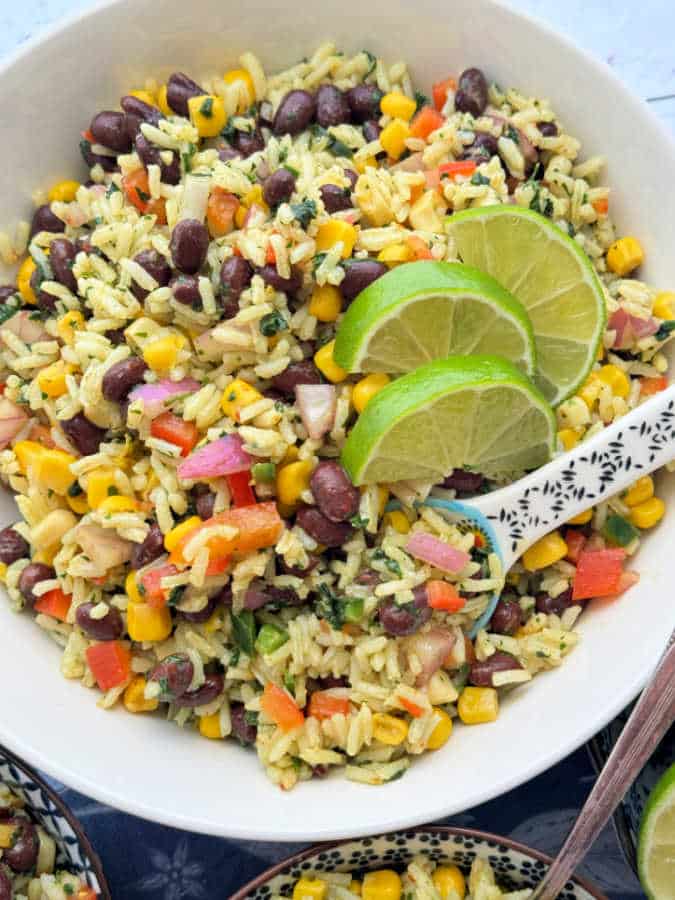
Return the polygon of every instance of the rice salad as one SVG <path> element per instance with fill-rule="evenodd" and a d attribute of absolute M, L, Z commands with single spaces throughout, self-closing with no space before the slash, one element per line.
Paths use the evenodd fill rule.
<path fill-rule="evenodd" d="M 9 900 L 79 900 L 95 900 L 96 893 L 83 883 L 79 876 L 57 868 L 57 848 L 54 840 L 41 826 L 34 823 L 26 813 L 22 800 L 5 783 L 0 783 L 0 896 Z"/>
<path fill-rule="evenodd" d="M 28 611 L 62 649 L 61 673 L 100 691 L 99 706 L 161 716 L 215 741 L 231 737 L 254 747 L 270 779 L 284 789 L 338 766 L 355 781 L 379 785 L 403 774 L 414 756 L 445 745 L 456 722 L 474 726 L 495 721 L 503 694 L 562 663 L 580 639 L 575 627 L 585 601 L 603 581 L 603 572 L 584 572 L 585 593 L 574 589 L 578 560 L 593 550 L 595 567 L 613 567 L 612 593 L 618 594 L 638 579 L 627 565 L 641 537 L 664 513 L 649 476 L 538 543 L 507 573 L 474 533 L 462 533 L 436 510 L 414 505 L 428 496 L 468 497 L 496 486 L 474 470 L 452 471 L 441 485 L 406 481 L 355 489 L 337 460 L 351 425 L 387 377 L 347 375 L 332 359 L 332 343 L 343 311 L 362 289 L 401 261 L 458 259 L 444 224 L 448 212 L 501 203 L 529 207 L 549 217 L 584 248 L 602 281 L 609 318 L 603 349 L 583 389 L 557 408 L 560 453 L 589 437 L 667 384 L 663 347 L 671 332 L 674 297 L 631 277 L 644 255 L 637 239 L 614 234 L 601 157 L 586 158 L 547 102 L 489 84 L 476 68 L 435 84 L 431 101 L 415 91 L 404 63 L 389 65 L 365 51 L 349 58 L 327 43 L 292 69 L 270 76 L 251 52 L 240 57 L 240 68 L 196 82 L 177 72 L 164 85 L 149 81 L 94 117 L 80 144 L 89 174 L 36 193 L 34 219 L 0 238 L 2 260 L 19 264 L 16 282 L 0 288 L 0 441 L 0 475 L 15 495 L 22 519 L 0 533 L 1 574 L 13 609 Z M 469 636 L 496 591 L 503 595 L 488 626 Z M 455 566 L 438 566 L 440 547 Z"/>

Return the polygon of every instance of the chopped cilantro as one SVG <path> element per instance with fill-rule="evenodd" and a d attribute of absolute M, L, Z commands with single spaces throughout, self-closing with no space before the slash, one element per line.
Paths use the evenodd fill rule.
<path fill-rule="evenodd" d="M 418 90 L 414 91 L 414 97 L 416 104 L 416 112 L 418 112 L 421 108 L 430 104 L 429 98 L 425 94 Z"/>
<path fill-rule="evenodd" d="M 293 176 L 297 178 L 300 174 L 299 170 L 288 164 L 284 163 L 283 166 L 286 170 L 290 172 Z"/>
<path fill-rule="evenodd" d="M 312 262 L 312 270 L 314 274 L 319 267 L 324 261 L 327 255 L 327 252 L 320 252 L 313 257 Z"/>
<path fill-rule="evenodd" d="M 400 578 L 402 573 L 398 562 L 389 558 L 381 548 L 377 548 L 374 552 L 372 558 L 377 561 L 382 561 L 387 569 Z"/>
<path fill-rule="evenodd" d="M 267 337 L 275 336 L 280 331 L 288 330 L 288 323 L 281 313 L 276 310 L 262 317 L 259 327 L 262 334 Z"/>
<path fill-rule="evenodd" d="M 317 214 L 317 207 L 315 201 L 310 199 L 305 199 L 300 202 L 295 204 L 291 204 L 291 209 L 295 218 L 299 223 L 301 227 L 306 229 L 311 221 Z"/>
<path fill-rule="evenodd" d="M 541 196 L 541 192 L 539 184 L 535 182 L 536 186 L 534 195 L 529 205 L 530 209 L 543 215 L 550 218 L 552 215 L 554 210 L 553 203 L 550 197 L 548 197 L 544 200 Z"/>
<path fill-rule="evenodd" d="M 234 643 L 249 657 L 253 656 L 256 633 L 256 629 L 255 620 L 253 614 L 250 610 L 243 610 L 240 614 L 231 613 L 232 627 L 232 634 Z"/>
<path fill-rule="evenodd" d="M 77 480 L 70 485 L 67 491 L 67 495 L 71 497 L 75 497 L 80 495 L 84 492 L 82 488 L 79 484 Z"/>
<path fill-rule="evenodd" d="M 369 67 L 364 77 L 366 78 L 375 70 L 377 63 L 377 59 L 374 54 L 367 50 L 362 51 L 368 58 Z"/>
<path fill-rule="evenodd" d="M 475 172 L 472 176 L 470 180 L 471 184 L 476 186 L 489 185 L 490 183 L 490 178 L 478 172 Z"/>
<path fill-rule="evenodd" d="M 245 720 L 248 725 L 257 726 L 258 723 L 259 713 L 255 711 L 245 710 L 244 716 Z"/>
<path fill-rule="evenodd" d="M 0 304 L 0 324 L 2 324 L 13 316 L 20 308 L 21 302 L 17 294 L 14 294 L 7 299 L 3 304 Z"/>
<path fill-rule="evenodd" d="M 211 118 L 213 114 L 213 98 L 209 97 L 206 97 L 200 106 L 199 110 L 200 114 L 206 118 Z"/>
<path fill-rule="evenodd" d="M 145 191 L 138 187 L 136 187 L 136 191 L 137 195 L 141 202 L 146 203 L 151 200 L 151 195 Z"/>
<path fill-rule="evenodd" d="M 176 585 L 170 592 L 167 602 L 168 606 L 172 607 L 177 605 L 186 589 L 186 585 Z"/>
<path fill-rule="evenodd" d="M 183 165 L 183 167 L 186 173 L 190 172 L 192 159 L 197 151 L 197 146 L 193 144 L 189 144 L 188 149 L 181 153 L 181 158 Z"/>
<path fill-rule="evenodd" d="M 107 488 L 107 496 L 115 496 L 120 494 L 119 490 L 116 486 L 112 485 Z"/>
<path fill-rule="evenodd" d="M 364 528 L 368 526 L 369 522 L 368 518 L 364 517 L 357 513 L 351 517 L 349 521 L 351 525 L 355 528 Z"/>
<path fill-rule="evenodd" d="M 290 694 L 294 695 L 295 691 L 295 678 L 290 672 L 286 671 L 283 676 L 283 682 L 286 689 Z"/>
<path fill-rule="evenodd" d="M 513 141 L 516 145 L 520 145 L 520 138 L 517 130 L 511 125 L 509 125 L 506 131 L 506 137 Z"/>
<path fill-rule="evenodd" d="M 655 335 L 656 341 L 665 341 L 671 334 L 675 329 L 675 320 L 667 320 L 662 323 Z"/>
<path fill-rule="evenodd" d="M 113 182 L 111 182 L 106 192 L 106 196 L 109 198 L 115 193 L 120 191 L 119 187 Z"/>
<path fill-rule="evenodd" d="M 344 601 L 332 591 L 329 585 L 324 582 L 319 585 L 319 598 L 315 600 L 314 605 L 315 612 L 319 617 L 328 621 L 332 628 L 336 630 L 340 629 L 344 623 L 345 619 L 344 614 Z"/>

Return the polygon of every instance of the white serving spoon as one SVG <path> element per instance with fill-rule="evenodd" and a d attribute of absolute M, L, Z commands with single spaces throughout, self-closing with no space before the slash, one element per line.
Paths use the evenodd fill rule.
<path fill-rule="evenodd" d="M 480 531 L 486 542 L 486 549 L 499 555 L 504 572 L 539 538 L 605 499 L 627 488 L 640 477 L 650 473 L 675 459 L 675 384 L 661 392 L 597 434 L 528 475 L 501 489 L 469 500 L 453 501 L 430 497 L 423 504 L 441 510 L 447 518 L 457 522 L 460 528 Z M 495 593 L 484 613 L 476 622 L 471 633 L 472 637 L 489 622 L 499 598 Z"/>

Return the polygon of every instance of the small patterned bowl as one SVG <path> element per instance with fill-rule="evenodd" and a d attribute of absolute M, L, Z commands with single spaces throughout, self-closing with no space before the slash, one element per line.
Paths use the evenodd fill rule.
<path fill-rule="evenodd" d="M 483 832 L 439 826 L 427 826 L 380 836 L 319 845 L 301 852 L 274 866 L 233 895 L 229 900 L 268 900 L 274 893 L 290 897 L 294 883 L 306 872 L 337 871 L 361 872 L 386 866 L 403 870 L 414 856 L 423 855 L 437 862 L 455 863 L 467 874 L 474 858 L 480 857 L 487 860 L 494 869 L 498 883 L 505 890 L 532 888 L 539 882 L 551 861 L 549 857 L 516 842 Z M 579 878 L 567 884 L 565 889 L 559 896 L 559 900 L 605 900 L 605 896 L 596 888 Z"/>
<path fill-rule="evenodd" d="M 101 862 L 77 820 L 58 795 L 35 771 L 4 747 L 0 746 L 0 782 L 5 784 L 24 801 L 26 810 L 34 820 L 55 840 L 57 848 L 57 865 L 81 877 L 88 886 L 96 890 L 99 900 L 111 900 L 111 895 L 103 871 Z"/>

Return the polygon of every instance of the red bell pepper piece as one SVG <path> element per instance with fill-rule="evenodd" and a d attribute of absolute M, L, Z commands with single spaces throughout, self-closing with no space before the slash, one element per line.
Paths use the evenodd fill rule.
<path fill-rule="evenodd" d="M 447 95 L 449 90 L 455 91 L 457 87 L 456 81 L 453 77 L 449 77 L 432 85 L 432 95 L 435 108 L 440 112 L 444 105 L 447 99 Z"/>
<path fill-rule="evenodd" d="M 131 653 L 129 649 L 118 641 L 107 641 L 91 645 L 85 652 L 88 664 L 101 691 L 107 691 L 124 683 L 130 676 L 130 667 Z"/>
<path fill-rule="evenodd" d="M 72 595 L 65 594 L 60 588 L 56 588 L 41 595 L 34 604 L 34 608 L 37 612 L 51 616 L 65 622 L 69 611 L 72 600 Z"/>
<path fill-rule="evenodd" d="M 250 471 L 244 471 L 227 475 L 226 478 L 234 507 L 238 508 L 252 505 L 256 503 L 257 499 L 250 483 L 251 474 Z"/>
<path fill-rule="evenodd" d="M 458 612 L 465 606 L 466 600 L 460 596 L 455 587 L 447 582 L 440 580 L 429 580 L 426 584 L 427 599 L 429 607 L 433 609 L 441 610 L 452 613 Z"/>
<path fill-rule="evenodd" d="M 626 555 L 625 550 L 617 548 L 600 550 L 585 550 L 581 552 L 577 564 L 577 569 L 573 583 L 572 601 L 576 601 L 615 595 L 619 587 L 623 570 L 623 565 Z"/>
<path fill-rule="evenodd" d="M 304 715 L 291 696 L 285 691 L 272 682 L 267 682 L 261 700 L 261 708 L 283 732 L 287 732 L 299 727 L 304 723 Z"/>
<path fill-rule="evenodd" d="M 439 168 L 440 177 L 446 176 L 454 180 L 458 176 L 462 176 L 469 177 L 473 175 L 476 170 L 477 166 L 476 162 L 472 160 L 459 160 L 442 164 Z"/>
<path fill-rule="evenodd" d="M 161 585 L 161 580 L 166 577 L 177 574 L 179 570 L 173 565 L 169 564 L 165 564 L 149 570 L 141 578 L 143 598 L 148 605 L 157 608 L 161 608 L 166 605 L 168 598 L 168 592 Z"/>
<path fill-rule="evenodd" d="M 426 139 L 431 133 L 439 128 L 444 124 L 445 120 L 439 112 L 426 105 L 414 117 L 410 125 L 410 137 Z"/>
<path fill-rule="evenodd" d="M 152 420 L 150 429 L 152 436 L 181 447 L 181 456 L 186 457 L 195 446 L 199 438 L 199 432 L 194 423 L 185 421 L 168 411 Z"/>
<path fill-rule="evenodd" d="M 328 691 L 316 691 L 311 694 L 308 710 L 308 715 L 319 720 L 329 718 L 337 714 L 349 715 L 350 709 L 350 704 L 348 698 L 335 696 Z"/>
<path fill-rule="evenodd" d="M 576 563 L 587 541 L 586 537 L 580 530 L 569 528 L 565 533 L 565 542 L 568 548 L 567 557 L 571 562 Z"/>

